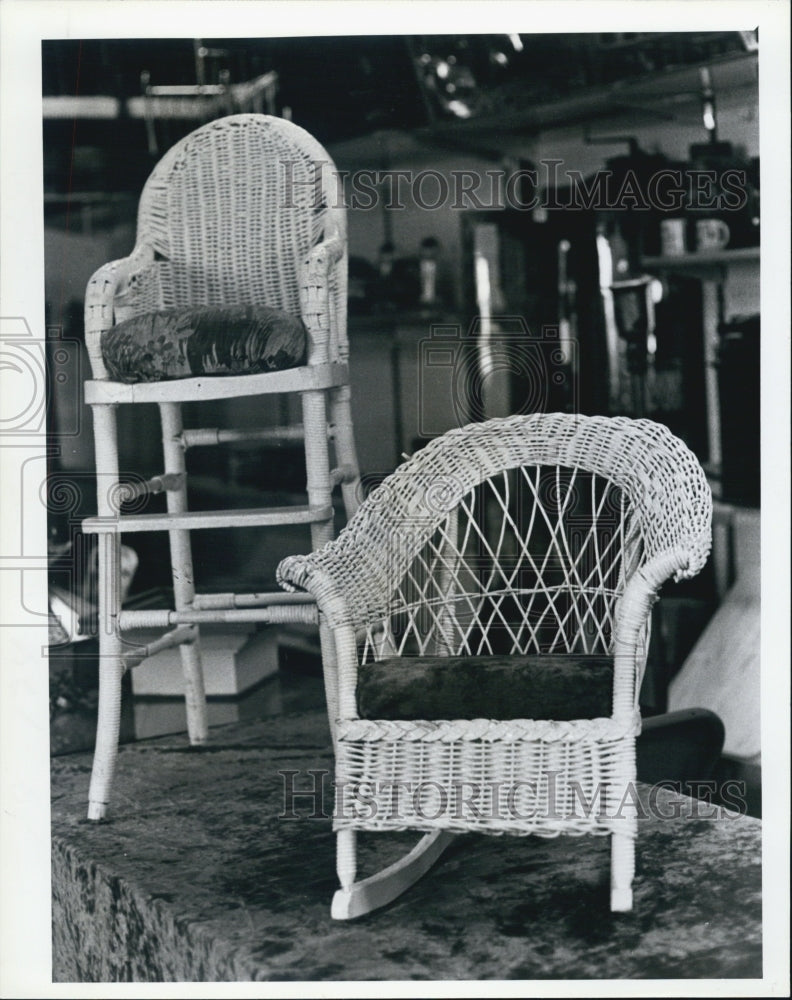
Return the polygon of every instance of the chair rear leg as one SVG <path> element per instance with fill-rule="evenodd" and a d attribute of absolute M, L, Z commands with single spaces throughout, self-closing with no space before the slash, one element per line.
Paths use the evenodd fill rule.
<path fill-rule="evenodd" d="M 188 734 L 191 744 L 203 744 L 208 737 L 207 709 L 200 646 L 200 635 L 196 634 L 195 641 L 179 646 L 185 686 L 185 698 Z M 185 452 L 181 439 L 183 428 L 180 403 L 161 403 L 160 408 L 165 472 L 180 476 L 180 487 L 167 491 L 167 509 L 169 514 L 180 514 L 187 511 Z M 180 611 L 192 607 L 195 595 L 194 573 L 189 529 L 176 528 L 169 531 L 172 576 L 173 580 L 175 608 Z"/>
<path fill-rule="evenodd" d="M 351 395 L 349 386 L 344 385 L 333 391 L 330 398 L 330 419 L 333 429 L 337 464 L 348 473 L 341 485 L 347 520 L 352 517 L 361 502 L 359 481 L 360 476 L 354 437 L 351 410 Z"/>
<path fill-rule="evenodd" d="M 328 506 L 331 511 L 329 520 L 311 524 L 311 547 L 315 552 L 332 539 L 334 534 L 327 426 L 327 399 L 324 392 L 304 392 L 302 396 L 305 454 L 308 501 L 311 506 Z M 334 636 L 324 620 L 320 619 L 319 631 L 326 702 L 332 738 L 335 747 L 335 726 L 338 715 L 337 661 Z"/>
<path fill-rule="evenodd" d="M 330 517 L 325 521 L 311 524 L 311 542 L 314 552 L 333 539 L 332 495 L 331 490 L 326 395 L 325 391 L 307 391 L 302 394 L 302 405 L 308 501 L 311 506 L 323 507 L 327 506 L 331 508 Z"/>

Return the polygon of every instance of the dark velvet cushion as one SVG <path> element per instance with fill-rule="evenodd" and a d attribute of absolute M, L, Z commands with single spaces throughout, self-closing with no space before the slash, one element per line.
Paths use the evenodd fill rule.
<path fill-rule="evenodd" d="M 201 375 L 241 375 L 283 370 L 304 364 L 307 334 L 301 319 L 272 308 L 249 305 L 166 310 L 140 315 L 120 323 L 103 335 L 101 344 L 104 361 L 111 378 L 125 383 L 148 382 L 185 378 Z"/>
<path fill-rule="evenodd" d="M 446 657 L 393 657 L 359 667 L 357 690 L 358 711 L 361 718 L 386 720 L 495 719 L 548 719 L 557 721 L 611 716 L 612 709 L 613 659 L 607 656 L 576 655 L 538 655 L 532 656 Z"/>

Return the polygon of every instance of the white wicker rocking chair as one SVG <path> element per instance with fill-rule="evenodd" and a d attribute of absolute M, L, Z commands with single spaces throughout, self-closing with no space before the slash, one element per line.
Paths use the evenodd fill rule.
<path fill-rule="evenodd" d="M 499 418 L 447 432 L 405 463 L 369 496 L 345 530 L 320 552 L 286 558 L 277 569 L 281 584 L 313 594 L 333 635 L 336 670 L 325 673 L 336 764 L 337 867 L 341 887 L 333 899 L 333 917 L 357 917 L 396 898 L 431 866 L 457 831 L 525 835 L 594 834 L 611 836 L 611 909 L 631 910 L 636 816 L 630 783 L 635 781 L 635 739 L 640 730 L 638 694 L 646 659 L 651 607 L 664 580 L 694 576 L 706 561 L 710 546 L 711 492 L 697 459 L 666 427 L 649 421 L 559 414 Z M 356 882 L 356 831 L 423 830 L 425 835 L 408 855 L 378 874 Z M 582 711 L 578 691 L 598 682 L 599 692 Z M 564 672 L 573 679 L 557 698 L 552 687 Z M 493 695 L 492 668 L 507 688 Z M 492 718 L 495 701 L 507 712 Z M 562 709 L 546 715 L 549 702 Z"/>
<path fill-rule="evenodd" d="M 171 148 L 154 169 L 141 195 L 136 246 L 129 257 L 104 265 L 89 281 L 85 305 L 85 332 L 94 380 L 86 382 L 85 397 L 93 409 L 98 487 L 98 517 L 84 521 L 84 530 L 99 535 L 99 604 L 100 690 L 96 748 L 89 797 L 89 819 L 101 819 L 105 814 L 117 754 L 122 676 L 127 667 L 164 648 L 179 646 L 184 671 L 189 739 L 196 745 L 208 737 L 198 626 L 208 622 L 317 622 L 316 605 L 300 596 L 296 602 L 278 590 L 252 594 L 196 594 L 189 535 L 192 529 L 309 524 L 313 549 L 333 538 L 332 488 L 340 484 L 348 517 L 357 507 L 358 470 L 353 438 L 348 381 L 346 220 L 333 163 L 322 146 L 296 124 L 265 115 L 240 113 L 202 126 Z M 109 377 L 105 351 L 119 322 L 165 310 L 249 306 L 274 308 L 302 321 L 307 332 L 306 360 L 297 366 L 222 377 L 202 376 L 128 383 Z M 304 438 L 308 502 L 305 506 L 188 512 L 185 453 L 188 447 L 251 441 L 275 445 Z M 120 607 L 119 560 L 121 532 L 168 531 L 175 594 L 173 610 L 129 611 Z M 181 403 L 290 393 L 301 397 L 303 425 L 249 429 L 183 428 Z M 119 466 L 116 421 L 118 404 L 156 403 L 160 410 L 165 472 L 145 483 Z M 168 503 L 166 514 L 122 513 L 121 504 L 164 489 Z M 130 628 L 171 628 L 163 637 L 143 649 L 124 643 L 122 633 Z M 336 467 L 331 467 L 330 440 L 334 446 Z"/>

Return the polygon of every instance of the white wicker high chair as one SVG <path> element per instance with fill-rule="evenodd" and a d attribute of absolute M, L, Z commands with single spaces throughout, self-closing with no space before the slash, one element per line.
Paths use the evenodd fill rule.
<path fill-rule="evenodd" d="M 331 908 L 334 918 L 354 918 L 394 899 L 427 870 L 457 831 L 526 835 L 595 834 L 611 836 L 611 909 L 631 910 L 635 828 L 635 741 L 640 729 L 638 694 L 647 654 L 651 607 L 664 580 L 694 576 L 706 562 L 710 544 L 711 492 L 696 457 L 666 428 L 651 421 L 555 414 L 499 418 L 451 431 L 427 444 L 371 494 L 339 537 L 317 553 L 286 558 L 277 569 L 281 584 L 313 594 L 334 638 L 337 671 L 325 673 L 335 756 L 338 889 Z M 397 864 L 356 882 L 356 831 L 424 830 L 419 844 Z"/>
<path fill-rule="evenodd" d="M 189 739 L 196 745 L 208 737 L 198 626 L 208 622 L 317 622 L 316 606 L 300 594 L 297 601 L 277 590 L 251 594 L 196 594 L 189 531 L 200 529 L 309 524 L 313 549 L 334 537 L 332 489 L 340 483 L 348 517 L 355 511 L 359 476 L 353 438 L 348 381 L 346 219 L 333 162 L 319 143 L 297 125 L 267 115 L 239 114 L 204 125 L 172 147 L 153 170 L 140 197 L 136 246 L 129 257 L 105 265 L 92 278 L 86 291 L 85 330 L 93 376 L 84 393 L 93 410 L 98 490 L 98 516 L 84 521 L 84 531 L 98 533 L 100 681 L 97 739 L 89 798 L 89 819 L 101 819 L 105 814 L 117 754 L 122 676 L 127 667 L 163 648 L 179 646 L 184 673 Z M 190 447 L 249 441 L 277 445 L 304 438 L 307 479 L 307 505 L 244 510 L 188 511 L 185 452 Z M 119 564 L 121 532 L 168 531 L 174 589 L 173 610 L 125 611 L 120 607 Z M 300 394 L 303 425 L 251 429 L 183 428 L 181 403 L 289 393 Z M 120 466 L 115 411 L 120 404 L 157 403 L 161 418 L 165 473 L 146 482 Z M 122 513 L 122 504 L 165 490 L 168 513 Z M 160 626 L 171 630 L 144 649 L 124 643 L 124 630 Z M 189 327 L 192 339 L 178 340 L 162 355 L 161 322 Z M 216 331 L 195 348 L 194 329 L 209 314 Z M 235 322 L 232 348 L 225 342 Z M 334 444 L 335 466 L 331 466 L 330 440 Z M 268 340 L 273 329 L 287 331 Z"/>

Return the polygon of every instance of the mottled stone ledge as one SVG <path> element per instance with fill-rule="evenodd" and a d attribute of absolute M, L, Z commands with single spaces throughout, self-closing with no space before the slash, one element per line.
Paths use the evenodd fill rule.
<path fill-rule="evenodd" d="M 210 746 L 195 752 L 180 735 L 126 746 L 120 752 L 110 821 L 91 825 L 84 819 L 91 755 L 81 754 L 52 759 L 53 978 L 61 982 L 159 981 L 222 981 L 753 978 L 761 977 L 761 823 L 745 817 L 702 818 L 714 812 L 672 792 L 660 792 L 654 812 L 640 821 L 634 911 L 611 915 L 608 906 L 609 846 L 606 838 L 459 837 L 432 871 L 390 907 L 349 924 L 330 920 L 330 902 L 335 886 L 330 740 L 322 712 L 216 728 Z M 415 834 L 361 835 L 361 872 L 369 875 L 414 844 Z M 311 787 L 310 771 L 326 771 L 324 801 L 295 797 L 291 818 L 283 818 L 284 771 L 297 771 L 295 789 Z M 649 789 L 640 787 L 641 803 L 648 807 Z"/>

